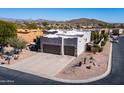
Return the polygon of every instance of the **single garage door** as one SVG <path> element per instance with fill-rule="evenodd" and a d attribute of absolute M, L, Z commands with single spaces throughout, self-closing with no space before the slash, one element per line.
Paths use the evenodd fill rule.
<path fill-rule="evenodd" d="M 61 53 L 61 47 L 56 45 L 52 45 L 44 44 L 43 47 L 43 52 L 47 53 L 58 54 L 60 55 Z"/>
<path fill-rule="evenodd" d="M 64 53 L 65 55 L 69 55 L 74 56 L 75 50 L 74 52 L 75 48 L 71 46 L 64 46 Z"/>

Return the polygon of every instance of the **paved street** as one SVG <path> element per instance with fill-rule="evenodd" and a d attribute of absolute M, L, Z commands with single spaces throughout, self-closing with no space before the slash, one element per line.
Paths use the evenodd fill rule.
<path fill-rule="evenodd" d="M 119 43 L 113 43 L 112 61 L 112 70 L 110 74 L 111 75 L 109 75 L 103 79 L 99 80 L 95 82 L 89 83 L 86 85 L 100 85 L 98 84 L 103 85 L 103 84 L 105 85 L 116 84 L 120 85 L 118 84 L 124 84 L 124 37 L 119 37 Z M 39 84 L 43 85 L 48 84 L 48 85 L 50 84 L 52 85 L 57 84 L 55 85 L 60 84 L 68 84 L 66 83 L 57 82 L 55 81 L 43 78 L 29 74 L 17 71 L 11 70 L 6 68 L 0 67 L 0 79 L 2 78 L 3 81 L 3 79 L 6 80 L 14 80 L 12 83 L 12 81 L 4 83 L 1 80 L 0 83 L 1 84 Z"/>

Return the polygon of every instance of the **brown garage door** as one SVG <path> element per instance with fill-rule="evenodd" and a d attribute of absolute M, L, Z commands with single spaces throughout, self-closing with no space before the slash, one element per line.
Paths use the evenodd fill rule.
<path fill-rule="evenodd" d="M 43 52 L 47 53 L 58 54 L 60 55 L 61 51 L 61 47 L 60 46 L 52 45 L 44 44 L 43 47 Z"/>
<path fill-rule="evenodd" d="M 64 53 L 65 55 L 69 55 L 74 56 L 74 52 L 76 52 L 74 50 L 75 48 L 71 46 L 64 46 Z"/>

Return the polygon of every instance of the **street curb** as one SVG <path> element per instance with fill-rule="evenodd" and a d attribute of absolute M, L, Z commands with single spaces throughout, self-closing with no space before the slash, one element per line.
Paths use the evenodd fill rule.
<path fill-rule="evenodd" d="M 104 74 L 100 75 L 99 76 L 88 79 L 82 80 L 72 80 L 62 79 L 54 77 L 47 77 L 43 76 L 46 78 L 60 82 L 69 83 L 87 83 L 99 80 L 104 78 L 108 75 L 110 74 L 112 65 L 111 58 L 112 60 L 112 42 L 110 46 L 109 58 L 107 70 Z"/>

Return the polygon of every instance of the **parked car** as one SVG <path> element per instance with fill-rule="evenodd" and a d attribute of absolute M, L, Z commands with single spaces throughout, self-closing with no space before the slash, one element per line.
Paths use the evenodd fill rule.
<path fill-rule="evenodd" d="M 115 44 L 116 43 L 120 42 L 118 40 L 114 40 Z"/>
<path fill-rule="evenodd" d="M 112 41 L 113 43 L 117 43 L 120 42 L 116 39 L 113 39 Z"/>

